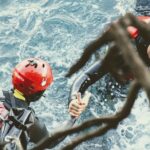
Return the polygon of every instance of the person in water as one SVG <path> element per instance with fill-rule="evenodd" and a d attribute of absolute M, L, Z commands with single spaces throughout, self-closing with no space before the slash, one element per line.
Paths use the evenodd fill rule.
<path fill-rule="evenodd" d="M 31 58 L 24 60 L 18 64 L 16 66 L 13 71 L 12 75 L 12 79 L 13 89 L 10 91 L 1 91 L 0 100 L 2 102 L 4 102 L 4 106 L 0 105 L 0 115 L 2 115 L 2 109 L 7 108 L 20 108 L 29 109 L 29 106 L 31 102 L 35 102 L 39 100 L 42 96 L 46 89 L 51 85 L 53 81 L 53 77 L 52 70 L 49 64 L 43 60 L 38 58 Z M 39 120 L 35 114 L 35 117 L 33 118 L 34 122 L 27 130 L 28 130 L 29 137 L 31 142 L 36 143 L 37 143 L 44 138 L 49 136 L 49 133 L 45 125 L 41 122 Z M 77 109 L 81 114 L 82 109 L 77 108 Z M 84 100 L 88 99 L 88 97 L 85 97 Z M 57 143 L 53 144 L 56 145 Z"/>
<path fill-rule="evenodd" d="M 81 113 L 86 107 L 88 105 L 88 101 L 83 102 L 86 104 L 82 105 L 77 99 L 78 99 L 77 95 L 80 93 L 82 95 L 84 95 L 85 92 L 89 86 L 93 84 L 101 78 L 106 74 L 106 72 L 105 68 L 102 67 L 101 62 L 102 61 L 97 61 L 87 70 L 84 72 L 74 81 L 71 91 L 69 105 L 69 109 L 70 115 L 77 117 L 79 117 Z M 127 29 L 137 48 L 137 50 L 141 58 L 145 64 L 146 66 L 150 66 L 150 41 L 146 39 L 145 39 L 138 33 L 138 29 L 135 28 L 131 26 L 130 25 Z M 120 83 L 125 83 L 125 82 L 130 80 L 133 79 L 133 75 L 132 74 L 127 68 L 123 68 L 123 70 L 124 74 L 119 76 Z M 138 19 L 145 22 L 146 23 L 150 23 L 150 16 L 138 16 Z M 78 111 L 81 110 L 83 110 L 82 111 Z M 120 67 L 122 67 L 121 65 Z M 81 101 L 82 103 L 82 100 Z"/>

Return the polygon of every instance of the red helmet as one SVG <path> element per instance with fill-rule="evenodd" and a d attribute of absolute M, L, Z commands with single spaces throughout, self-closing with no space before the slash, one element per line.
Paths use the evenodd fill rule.
<path fill-rule="evenodd" d="M 27 59 L 18 64 L 13 71 L 12 77 L 12 81 L 14 88 L 18 90 L 24 94 L 26 96 L 28 96 L 36 93 L 39 92 L 46 90 L 51 83 L 52 83 L 53 79 L 52 71 L 51 68 L 48 63 L 38 58 L 30 58 L 28 59 Z"/>
<path fill-rule="evenodd" d="M 135 39 L 139 34 L 139 30 L 136 28 L 132 26 L 128 26 L 130 27 L 127 27 L 127 31 L 128 31 L 131 37 L 131 38 Z M 150 16 L 137 16 L 137 18 L 141 21 L 146 22 L 144 23 L 149 23 L 150 21 Z"/>

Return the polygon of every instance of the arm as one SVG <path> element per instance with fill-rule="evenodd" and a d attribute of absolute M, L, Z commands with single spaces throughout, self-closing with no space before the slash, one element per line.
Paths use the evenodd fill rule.
<path fill-rule="evenodd" d="M 33 123 L 28 129 L 28 131 L 31 142 L 36 143 L 40 142 L 43 138 L 50 136 L 49 135 L 48 131 L 43 123 L 39 121 L 39 119 L 33 115 L 33 116 L 30 117 L 30 119 L 31 119 Z"/>
<path fill-rule="evenodd" d="M 79 116 L 84 110 L 88 104 L 89 99 L 91 95 L 90 93 L 85 92 L 87 88 L 98 80 L 106 74 L 107 72 L 104 67 L 103 68 L 100 61 L 98 61 L 95 63 L 86 71 L 80 76 L 76 79 L 72 87 L 70 98 L 69 105 L 69 112 L 71 116 L 75 117 L 79 117 Z M 82 99 L 81 97 L 82 94 Z"/>
<path fill-rule="evenodd" d="M 39 147 L 37 146 L 41 144 L 44 142 L 45 142 L 45 140 L 51 137 L 53 137 L 54 133 L 58 131 L 58 127 L 55 132 L 53 132 L 49 133 L 45 125 L 45 123 L 44 125 L 41 121 L 40 122 L 38 118 L 33 115 L 30 116 L 30 121 L 33 122 L 32 125 L 28 128 L 28 132 L 30 139 L 30 141 L 38 145 L 35 146 Z M 70 120 L 65 122 L 61 125 L 61 127 L 59 127 L 59 129 L 60 131 L 62 127 L 70 127 L 72 126 L 74 120 Z M 49 145 L 47 148 L 51 148 L 50 149 L 54 147 L 64 140 L 66 138 L 64 137 L 61 138 L 57 140 L 57 141 L 50 144 Z"/>
<path fill-rule="evenodd" d="M 83 95 L 85 91 L 86 91 L 89 86 L 93 84 L 106 74 L 106 73 L 105 69 L 101 66 L 101 62 L 99 61 L 97 61 L 97 62 L 93 64 L 90 68 L 77 78 L 73 84 L 71 91 L 70 98 L 70 100 L 74 99 L 76 94 L 79 93 L 81 93 Z"/>

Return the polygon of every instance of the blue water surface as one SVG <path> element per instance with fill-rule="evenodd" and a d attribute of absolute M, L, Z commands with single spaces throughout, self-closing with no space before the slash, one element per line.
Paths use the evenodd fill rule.
<path fill-rule="evenodd" d="M 40 101 L 33 104 L 32 105 L 40 119 L 45 123 L 50 132 L 54 131 L 54 128 L 66 120 L 70 117 L 67 110 L 68 104 L 68 99 L 71 86 L 78 73 L 69 79 L 64 77 L 69 69 L 76 61 L 80 56 L 83 51 L 83 49 L 87 44 L 98 36 L 103 31 L 105 26 L 128 11 L 134 12 L 135 1 L 127 0 L 75 0 L 0 0 L 0 77 L 0 81 L 2 89 L 9 89 L 12 87 L 11 82 L 11 73 L 14 66 L 23 59 L 30 57 L 39 57 L 49 62 L 53 70 L 54 78 L 54 84 L 46 91 L 46 98 L 42 98 Z M 118 129 L 110 131 L 102 137 L 95 138 L 89 141 L 83 143 L 75 148 L 78 150 L 125 150 L 150 150 L 150 112 L 147 98 L 143 92 L 141 92 L 130 116 L 119 124 Z M 106 114 L 112 114 L 122 106 L 127 92 L 126 87 L 122 87 L 116 83 L 110 76 L 107 76 L 100 81 L 99 81 L 90 89 L 93 94 L 89 106 L 78 121 L 77 123 L 81 123 L 91 117 Z M 54 148 L 56 150 L 60 149 L 64 145 L 71 141 L 76 136 L 68 136 L 64 142 Z M 101 50 L 100 54 L 102 55 L 106 52 Z M 86 69 L 89 64 L 83 69 Z"/>

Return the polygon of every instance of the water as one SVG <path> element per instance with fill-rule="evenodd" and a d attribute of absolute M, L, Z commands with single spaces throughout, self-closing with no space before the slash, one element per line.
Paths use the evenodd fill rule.
<path fill-rule="evenodd" d="M 70 67 L 80 56 L 85 45 L 98 36 L 103 30 L 106 24 L 128 11 L 133 11 L 135 1 L 127 0 L 90 0 L 86 1 L 80 0 L 64 0 L 66 1 L 58 0 L 0 0 L 0 77 L 1 75 L 0 81 L 2 89 L 10 89 L 11 85 L 11 73 L 14 66 L 20 61 L 28 57 L 38 57 L 42 58 L 50 63 L 53 70 L 55 83 L 46 91 L 46 98 L 43 98 L 38 102 L 32 105 L 40 119 L 45 122 L 47 128 L 51 131 L 58 125 L 65 120 L 69 119 L 69 115 L 67 109 L 69 93 L 73 81 L 77 75 L 74 75 L 72 78 L 68 79 L 64 77 Z M 141 92 L 130 116 L 119 124 L 119 127 L 115 130 L 110 131 L 102 137 L 95 138 L 82 144 L 75 149 L 80 150 L 84 150 L 88 149 L 93 150 L 100 150 L 98 149 L 107 150 L 150 150 L 150 119 L 148 116 L 150 115 L 149 104 L 144 92 Z M 116 84 L 110 76 L 107 76 L 100 81 L 99 81 L 90 89 L 93 94 L 90 104 L 90 106 L 77 122 L 80 123 L 91 117 L 107 113 L 111 114 L 117 110 L 122 106 L 126 92 L 126 87 L 124 88 Z M 53 149 L 57 150 L 64 144 L 65 144 L 74 137 L 68 137 L 63 143 L 55 148 Z"/>

